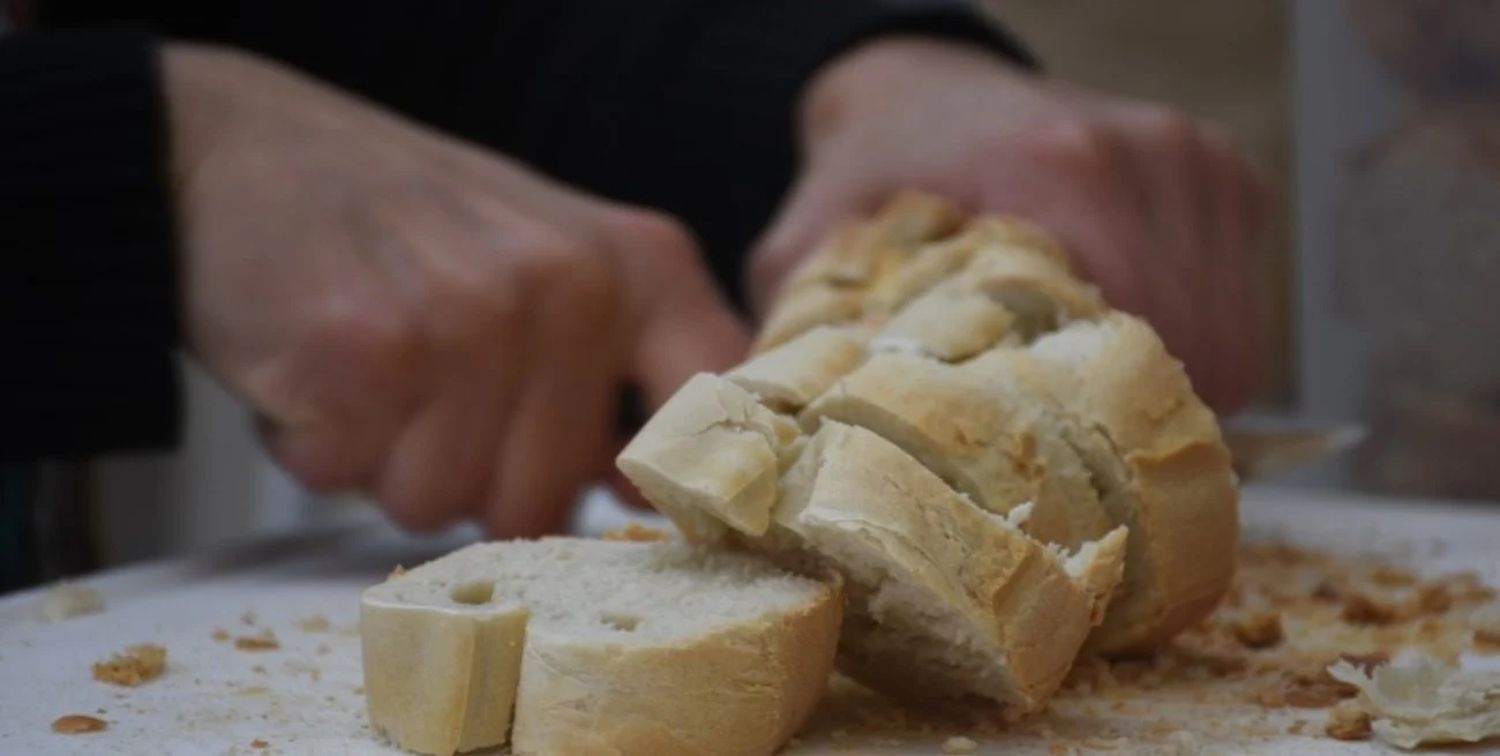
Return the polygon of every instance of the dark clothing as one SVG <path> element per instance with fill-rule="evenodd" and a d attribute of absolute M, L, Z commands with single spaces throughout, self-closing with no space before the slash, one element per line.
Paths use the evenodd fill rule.
<path fill-rule="evenodd" d="M 82 454 L 168 444 L 177 430 L 177 380 L 172 356 L 179 340 L 170 189 L 166 179 L 165 115 L 152 38 L 179 38 L 223 42 L 267 54 L 434 126 L 515 157 L 557 178 L 604 196 L 661 209 L 685 220 L 700 237 L 719 282 L 734 296 L 742 252 L 769 219 L 794 170 L 793 105 L 801 85 L 819 65 L 861 40 L 894 32 L 931 34 L 973 42 L 1025 63 L 1025 53 L 955 0 L 439 0 L 434 2 L 245 0 L 181 5 L 143 2 L 40 2 L 32 9 L 38 30 L 0 40 L 0 315 L 5 373 L 0 389 L 0 459 Z"/>

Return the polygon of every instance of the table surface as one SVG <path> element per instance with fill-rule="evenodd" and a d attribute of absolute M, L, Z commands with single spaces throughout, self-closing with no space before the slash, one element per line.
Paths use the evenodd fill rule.
<path fill-rule="evenodd" d="M 107 601 L 104 612 L 48 624 L 38 617 L 44 590 L 17 593 L 0 600 L 0 754 L 120 753 L 125 754 L 364 754 L 401 753 L 381 742 L 367 724 L 362 693 L 357 626 L 359 593 L 398 564 L 413 565 L 475 538 L 466 528 L 438 536 L 412 537 L 368 520 L 332 526 L 317 532 L 260 539 L 202 555 L 141 565 L 94 575 L 79 582 L 98 589 Z M 1500 584 L 1500 507 L 1370 498 L 1313 490 L 1250 487 L 1241 510 L 1248 540 L 1290 542 L 1348 554 L 1373 554 L 1429 572 L 1474 569 L 1490 584 Z M 134 689 L 92 681 L 89 665 L 131 644 L 157 642 L 169 650 L 168 668 L 161 678 Z M 941 753 L 946 733 L 859 741 L 845 732 L 817 732 L 801 737 L 786 753 Z M 1251 741 L 1219 744 L 1219 751 L 1238 753 L 1383 753 L 1381 746 L 1294 735 L 1264 736 Z M 109 722 L 107 731 L 86 735 L 58 735 L 49 726 L 58 715 L 91 714 Z M 218 627 L 237 637 L 271 629 L 281 644 L 275 651 L 242 651 L 213 636 Z M 1047 753 L 1047 740 L 1019 735 L 980 744 L 978 753 Z M 1189 738 L 1177 742 L 1179 752 L 1214 751 L 1215 743 Z M 1133 723 L 1122 714 L 1109 731 L 1128 735 Z M 315 616 L 329 620 L 325 631 L 304 622 Z"/>

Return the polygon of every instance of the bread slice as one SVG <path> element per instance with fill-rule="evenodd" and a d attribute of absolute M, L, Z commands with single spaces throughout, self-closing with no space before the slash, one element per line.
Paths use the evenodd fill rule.
<path fill-rule="evenodd" d="M 1113 311 L 1095 321 L 1079 321 L 1039 338 L 1028 349 L 994 349 L 959 368 L 981 381 L 1002 382 L 1025 393 L 1085 463 L 1113 522 L 1131 528 L 1125 576 L 1107 616 L 1088 643 L 1088 650 L 1110 655 L 1143 653 L 1155 648 L 1215 607 L 1232 579 L 1238 531 L 1238 493 L 1227 450 L 1212 412 L 1198 400 L 1180 363 L 1169 355 L 1151 327 L 1131 316 Z"/>
<path fill-rule="evenodd" d="M 508 743 L 515 754 L 769 754 L 790 737 L 812 711 L 832 666 L 842 609 L 838 581 L 796 577 L 750 555 L 707 551 L 681 544 L 553 539 L 475 544 L 368 589 L 363 596 L 361 625 L 365 685 L 372 723 L 399 747 L 423 753 L 446 754 Z"/>
<path fill-rule="evenodd" d="M 768 471 L 773 457 L 784 471 L 766 509 L 739 520 L 770 523 L 765 529 L 738 526 L 717 514 L 726 508 L 712 500 L 682 520 L 683 502 L 699 501 L 699 473 L 659 455 L 686 426 L 676 418 L 713 416 L 719 404 L 745 405 L 755 398 L 728 379 L 704 374 L 688 383 L 694 388 L 675 394 L 620 455 L 619 466 L 651 502 L 670 502 L 662 510 L 699 538 L 716 539 L 765 553 L 794 568 L 831 568 L 844 576 L 851 597 L 841 650 L 842 667 L 866 681 L 903 696 L 937 697 L 975 694 L 1030 710 L 1039 707 L 1058 686 L 1092 625 L 1098 622 L 1121 569 L 1125 536 L 1123 528 L 1084 548 L 1071 571 L 1062 553 L 1029 537 L 1005 516 L 985 512 L 891 442 L 866 429 L 824 419 L 809 439 L 785 439 L 756 453 Z M 700 432 L 691 434 L 699 459 L 738 458 L 741 452 L 732 441 Z M 696 520 L 705 513 L 723 523 L 720 529 L 705 529 Z M 704 465 L 723 469 L 729 465 L 713 461 Z"/>
<path fill-rule="evenodd" d="M 660 511 L 672 518 L 692 541 L 716 542 L 729 526 L 758 536 L 768 528 L 780 466 L 780 453 L 798 432 L 793 422 L 766 409 L 748 391 L 718 377 L 702 373 L 690 379 L 664 407 L 659 410 L 620 455 L 616 463 Z"/>
<path fill-rule="evenodd" d="M 800 414 L 804 430 L 814 430 L 820 421 L 831 419 L 867 428 L 898 446 L 982 508 L 1003 516 L 1022 504 L 1032 508 L 1024 529 L 1036 539 L 1073 548 L 1103 536 L 1116 525 L 1101 506 L 1083 463 L 1055 430 L 1043 423 L 1034 400 L 970 370 L 911 354 L 877 354 L 828 390 Z"/>
<path fill-rule="evenodd" d="M 848 226 L 836 232 L 787 277 L 758 335 L 754 351 L 764 351 L 779 345 L 817 325 L 849 323 L 867 316 L 867 290 L 904 266 L 924 243 L 941 238 L 956 230 L 964 219 L 956 206 L 935 196 L 904 192 L 896 197 L 869 223 Z"/>
<path fill-rule="evenodd" d="M 904 697 L 931 698 L 969 692 L 1031 711 L 1039 709 L 1062 682 L 1090 628 L 1099 620 L 1120 574 L 1125 538 L 1124 528 L 1112 532 L 1071 560 L 1022 533 L 1012 522 L 979 509 L 896 446 L 866 429 L 825 420 L 783 480 L 774 522 L 790 535 L 774 536 L 782 549 L 789 543 L 834 565 L 848 580 L 849 602 L 839 665 L 857 678 Z"/>

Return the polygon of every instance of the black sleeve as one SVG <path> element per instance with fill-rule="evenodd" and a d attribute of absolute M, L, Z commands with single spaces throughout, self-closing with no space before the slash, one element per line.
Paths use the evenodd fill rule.
<path fill-rule="evenodd" d="M 393 0 L 249 0 L 190 4 L 190 14 L 166 10 L 182 3 L 69 0 L 41 0 L 42 23 L 65 26 L 119 19 L 151 22 L 164 34 L 231 43 L 275 57 L 458 135 L 516 157 L 557 178 L 608 197 L 662 209 L 687 220 L 704 243 L 719 281 L 734 295 L 743 251 L 768 220 L 792 176 L 795 163 L 793 112 L 799 89 L 817 67 L 854 44 L 885 33 L 920 33 L 975 43 L 1028 66 L 1031 58 L 1009 37 L 958 0 L 434 0 L 422 3 Z"/>
<path fill-rule="evenodd" d="M 167 184 L 164 121 L 154 44 L 145 33 L 114 31 L 41 35 L 20 34 L 0 39 L 0 330 L 0 459 L 63 456 L 164 445 L 174 440 L 178 425 L 177 380 L 172 352 L 177 341 L 174 250 Z"/>

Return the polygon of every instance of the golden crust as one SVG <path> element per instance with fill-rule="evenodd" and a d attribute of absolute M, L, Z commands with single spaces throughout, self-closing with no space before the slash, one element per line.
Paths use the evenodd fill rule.
<path fill-rule="evenodd" d="M 1125 578 L 1105 620 L 1090 640 L 1089 649 L 1107 654 L 1147 653 L 1212 609 L 1232 578 L 1234 547 L 1238 539 L 1237 488 L 1214 416 L 1194 395 L 1179 362 L 1167 354 L 1159 339 L 1142 321 L 1121 313 L 1109 313 L 1095 323 L 1081 323 L 1040 339 L 1027 350 L 996 350 L 966 364 L 965 369 L 1012 383 L 1044 401 L 1109 493 L 1104 500 L 1115 522 L 1131 527 Z"/>

